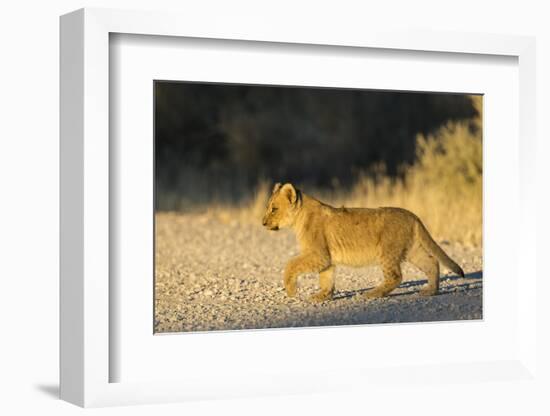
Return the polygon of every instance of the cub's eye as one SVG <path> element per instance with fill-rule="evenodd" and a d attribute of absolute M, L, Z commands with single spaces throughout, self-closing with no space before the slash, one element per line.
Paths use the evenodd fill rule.
<path fill-rule="evenodd" d="M 272 213 L 276 212 L 278 208 L 276 207 L 272 207 L 271 212 Z"/>

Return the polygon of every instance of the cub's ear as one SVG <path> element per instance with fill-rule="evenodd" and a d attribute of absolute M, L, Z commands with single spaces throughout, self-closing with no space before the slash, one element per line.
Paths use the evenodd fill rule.
<path fill-rule="evenodd" d="M 288 198 L 289 202 L 293 205 L 296 203 L 297 199 L 297 192 L 295 188 L 292 184 L 288 183 L 282 186 L 281 191 Z"/>
<path fill-rule="evenodd" d="M 281 183 L 276 183 L 273 188 L 272 193 L 273 194 L 277 192 L 281 187 L 282 186 Z"/>

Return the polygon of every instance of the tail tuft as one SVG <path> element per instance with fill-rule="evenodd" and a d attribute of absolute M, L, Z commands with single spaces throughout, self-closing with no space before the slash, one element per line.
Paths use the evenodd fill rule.
<path fill-rule="evenodd" d="M 456 268 L 451 268 L 451 270 L 461 277 L 465 277 L 465 274 L 462 268 L 457 264 L 453 262 L 455 267 Z"/>
<path fill-rule="evenodd" d="M 441 248 L 433 239 L 425 227 L 419 219 L 417 225 L 417 235 L 420 241 L 422 246 L 435 256 L 443 265 L 453 272 L 457 274 L 462 277 L 466 276 L 465 275 L 463 269 L 446 254 Z"/>

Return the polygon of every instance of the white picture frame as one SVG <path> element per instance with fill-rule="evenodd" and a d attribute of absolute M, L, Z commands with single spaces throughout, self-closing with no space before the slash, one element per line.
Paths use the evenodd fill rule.
<path fill-rule="evenodd" d="M 237 27 L 223 18 L 206 25 L 186 15 L 99 9 L 83 9 L 61 17 L 61 285 L 60 393 L 62 399 L 84 407 L 191 400 L 199 398 L 247 397 L 256 395 L 310 393 L 348 389 L 372 389 L 377 385 L 391 382 L 397 378 L 418 384 L 440 382 L 452 377 L 480 384 L 482 380 L 504 380 L 537 382 L 536 345 L 536 302 L 532 288 L 536 287 L 535 250 L 535 200 L 531 179 L 535 168 L 535 39 L 528 37 L 463 33 L 447 33 L 383 31 L 372 28 L 343 32 L 314 27 L 305 34 L 300 27 L 282 27 L 255 21 Z M 112 382 L 110 368 L 117 357 L 110 348 L 110 311 L 111 303 L 109 277 L 113 261 L 109 259 L 110 217 L 110 171 L 113 167 L 109 152 L 109 35 L 115 33 L 260 42 L 276 42 L 281 44 L 328 45 L 337 48 L 378 48 L 388 50 L 426 51 L 446 54 L 501 55 L 518 58 L 519 71 L 519 171 L 517 197 L 517 265 L 510 268 L 512 274 L 522 270 L 522 284 L 532 289 L 517 288 L 517 345 L 508 356 L 497 360 L 466 363 L 442 362 L 435 365 L 420 362 L 415 367 L 399 368 L 331 369 L 338 376 L 321 382 L 318 373 L 297 373 L 285 370 L 264 379 L 242 380 L 229 373 L 221 374 L 218 380 L 192 377 L 174 381 Z"/>

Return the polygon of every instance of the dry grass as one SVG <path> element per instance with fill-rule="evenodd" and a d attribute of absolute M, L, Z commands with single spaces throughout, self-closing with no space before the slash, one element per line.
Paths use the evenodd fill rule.
<path fill-rule="evenodd" d="M 262 217 L 265 211 L 267 201 L 270 195 L 272 183 L 269 181 L 261 180 L 256 187 L 252 197 L 239 204 L 211 203 L 206 207 L 205 214 L 216 218 L 224 223 L 239 222 L 249 223 L 254 222 L 260 223 Z"/>
<path fill-rule="evenodd" d="M 482 241 L 482 162 L 481 97 L 472 97 L 480 116 L 469 122 L 452 122 L 444 126 L 434 134 L 426 137 L 421 135 L 417 136 L 417 161 L 414 165 L 403 167 L 403 179 L 394 179 L 384 174 L 385 168 L 381 165 L 374 171 L 361 175 L 351 191 L 318 192 L 306 188 L 306 192 L 336 206 L 361 207 L 395 206 L 409 209 L 420 217 L 437 240 L 449 240 L 480 248 Z M 237 206 L 217 205 L 209 208 L 209 213 L 216 216 L 224 222 L 235 221 L 259 221 L 263 213 L 272 183 L 261 181 L 254 195 L 248 202 Z"/>
<path fill-rule="evenodd" d="M 438 139 L 419 136 L 417 140 L 418 162 L 413 166 L 406 168 L 403 180 L 394 180 L 383 175 L 361 177 L 348 198 L 344 197 L 342 203 L 347 206 L 396 206 L 409 209 L 421 218 L 435 238 L 455 241 L 474 246 L 480 246 L 482 237 L 482 166 L 481 159 L 482 145 L 481 140 L 471 133 L 468 126 L 460 124 L 448 124 L 437 133 Z"/>
<path fill-rule="evenodd" d="M 479 116 L 471 122 L 448 123 L 431 136 L 425 137 L 420 134 L 417 138 L 417 161 L 414 165 L 404 168 L 404 180 L 394 180 L 383 175 L 383 166 L 377 175 L 365 176 L 361 178 L 349 196 L 341 201 L 348 206 L 398 206 L 411 210 L 423 220 L 435 238 L 439 240 L 450 240 L 473 246 L 482 246 L 482 132 L 481 127 L 482 97 L 473 97 Z"/>
<path fill-rule="evenodd" d="M 402 167 L 402 179 L 392 178 L 386 175 L 384 165 L 380 165 L 375 169 L 360 175 L 352 190 L 343 190 L 336 188 L 332 191 L 321 191 L 304 186 L 305 192 L 335 206 L 364 207 L 394 206 L 409 209 L 421 218 L 436 240 L 448 240 L 476 247 L 482 247 L 482 96 L 471 96 L 479 116 L 472 120 L 460 122 L 450 122 L 430 136 L 417 135 L 417 160 L 415 164 Z M 211 202 L 206 205 L 206 214 L 217 218 L 225 223 L 234 222 L 260 222 L 273 182 L 264 180 L 259 182 L 253 196 L 241 203 L 232 204 Z"/>

